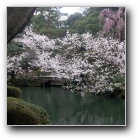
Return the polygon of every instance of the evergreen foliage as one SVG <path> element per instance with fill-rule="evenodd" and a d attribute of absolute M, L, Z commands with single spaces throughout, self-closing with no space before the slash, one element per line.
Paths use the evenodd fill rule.
<path fill-rule="evenodd" d="M 7 87 L 7 97 L 11 97 L 20 98 L 21 96 L 21 91 L 18 87 L 8 86 Z"/>
<path fill-rule="evenodd" d="M 30 103 L 24 101 L 20 99 L 9 97 L 8 96 L 7 103 L 7 124 L 10 125 L 46 125 L 50 124 L 49 116 L 48 115 L 46 111 L 42 108 Z"/>

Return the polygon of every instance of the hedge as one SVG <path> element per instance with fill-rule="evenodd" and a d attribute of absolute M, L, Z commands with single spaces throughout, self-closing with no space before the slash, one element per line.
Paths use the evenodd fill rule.
<path fill-rule="evenodd" d="M 21 90 L 17 87 L 9 86 L 7 86 L 7 97 L 11 97 L 20 98 L 21 94 Z"/>
<path fill-rule="evenodd" d="M 23 101 L 23 100 L 11 97 L 8 97 L 7 100 L 7 124 L 10 125 L 46 125 L 50 124 L 50 120 L 49 116 L 46 111 L 42 108 L 30 103 Z"/>

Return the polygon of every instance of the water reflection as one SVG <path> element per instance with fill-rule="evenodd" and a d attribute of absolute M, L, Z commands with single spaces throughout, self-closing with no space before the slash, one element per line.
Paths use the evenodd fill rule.
<path fill-rule="evenodd" d="M 125 125 L 125 107 L 124 100 L 120 100 L 102 97 L 100 96 L 86 95 L 83 93 L 75 93 L 77 92 L 72 93 L 67 90 L 65 90 L 61 88 L 53 87 L 49 88 L 29 87 L 23 87 L 25 88 L 21 88 L 23 92 L 22 93 L 22 99 L 26 101 L 30 102 L 42 107 L 47 110 L 47 111 L 50 116 L 53 125 Z"/>

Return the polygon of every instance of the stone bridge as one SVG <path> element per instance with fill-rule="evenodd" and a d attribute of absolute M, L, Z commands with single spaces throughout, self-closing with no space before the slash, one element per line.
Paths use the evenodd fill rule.
<path fill-rule="evenodd" d="M 57 86 L 66 86 L 69 82 L 69 80 L 65 78 L 59 78 L 55 76 L 47 76 L 49 75 L 45 76 L 29 75 L 17 74 L 19 75 L 16 75 L 14 82 L 13 82 L 13 78 L 12 80 L 10 75 L 9 77 L 8 75 L 7 79 L 7 83 L 11 85 L 12 83 L 15 83 L 14 85 L 19 86 L 40 86 L 44 87 Z"/>
<path fill-rule="evenodd" d="M 67 84 L 67 79 L 63 78 L 58 78 L 55 76 L 30 76 L 30 78 L 34 78 L 35 79 L 40 80 L 43 87 L 52 86 L 62 86 Z"/>

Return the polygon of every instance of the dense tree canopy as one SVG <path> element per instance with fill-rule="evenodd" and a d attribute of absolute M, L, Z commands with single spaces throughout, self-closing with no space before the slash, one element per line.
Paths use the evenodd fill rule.
<path fill-rule="evenodd" d="M 32 19 L 31 22 L 33 26 L 34 30 L 35 31 L 39 33 L 41 33 L 42 30 L 42 33 L 48 29 L 49 28 L 59 28 L 60 25 L 58 19 L 59 21 L 60 16 L 60 12 L 59 9 L 61 8 L 57 7 L 44 7 L 46 8 L 40 7 L 42 8 L 37 8 L 35 12 L 35 14 Z"/>
<path fill-rule="evenodd" d="M 124 40 L 124 29 L 125 23 L 124 12 L 124 8 L 112 7 L 92 7 L 84 8 L 84 9 L 83 13 L 76 13 L 72 14 L 65 20 L 60 20 L 62 14 L 60 11 L 60 7 L 42 7 L 38 8 L 28 7 L 19 7 L 21 8 L 15 7 L 8 7 L 7 10 L 7 41 L 10 42 L 16 35 L 17 34 L 21 32 L 29 22 L 30 21 L 31 26 L 32 24 L 33 29 L 36 33 L 43 34 L 44 34 L 52 38 L 60 37 L 64 37 L 67 29 L 71 31 L 69 32 L 76 33 L 80 33 L 80 34 L 88 32 L 94 34 L 98 32 L 103 29 L 106 33 L 112 32 L 112 36 L 113 35 L 117 37 L 121 40 Z M 103 24 L 100 24 L 100 20 L 101 22 Z M 34 12 L 35 10 L 35 14 L 33 14 Z"/>
<path fill-rule="evenodd" d="M 75 88 L 81 84 L 81 88 L 88 88 L 90 92 L 95 93 L 100 92 L 113 91 L 116 86 L 124 90 L 125 76 L 125 46 L 124 35 L 125 37 L 124 30 L 124 8 L 119 8 L 115 7 L 106 9 L 103 7 L 94 8 L 90 7 L 85 9 L 83 13 L 75 13 L 71 15 L 64 21 L 64 26 L 60 18 L 61 14 L 58 7 L 48 7 L 44 8 L 37 8 L 30 22 L 30 26 L 26 27 L 25 32 L 22 36 L 22 41 L 24 45 L 23 51 L 16 47 L 15 43 L 9 43 L 13 47 L 8 46 L 8 73 L 14 71 L 15 74 L 24 74 L 24 70 L 27 74 L 37 68 L 41 72 L 50 72 L 54 76 L 60 78 L 65 78 L 73 81 L 77 81 L 77 86 L 71 85 L 67 87 L 76 87 Z M 35 53 L 35 57 L 30 57 L 31 53 L 29 52 L 32 51 Z M 116 38 L 116 37 L 120 39 L 120 35 L 123 36 L 120 42 Z M 103 33 L 107 32 L 106 37 Z M 99 23 L 101 19 L 102 24 Z M 103 28 L 106 29 L 102 32 Z"/>
<path fill-rule="evenodd" d="M 62 28 L 62 22 L 64 22 L 60 20 L 61 16 L 60 9 L 60 7 L 44 7 L 46 8 L 40 7 L 42 8 L 37 8 L 33 17 L 32 18 L 30 24 L 31 22 L 34 31 L 39 34 L 43 34 L 48 36 L 52 38 L 60 37 L 63 33 L 64 35 L 66 31 L 66 29 Z"/>
<path fill-rule="evenodd" d="M 35 51 L 36 55 L 36 58 L 27 62 L 29 63 L 24 62 L 25 64 L 21 62 L 29 55 L 28 51 L 16 56 L 12 57 L 13 58 L 8 57 L 8 72 L 13 70 L 17 73 L 23 73 L 24 71 L 23 66 L 27 66 L 29 72 L 33 71 L 34 68 L 38 68 L 42 71 L 51 73 L 51 76 L 55 76 L 60 79 L 65 78 L 77 82 L 77 86 L 70 84 L 69 88 L 75 88 L 80 85 L 83 89 L 87 88 L 88 91 L 92 93 L 96 93 L 108 91 L 114 92 L 112 91 L 117 87 L 124 90 L 125 64 L 125 42 L 121 42 L 121 43 L 116 40 L 112 38 L 108 39 L 103 37 L 103 35 L 101 34 L 95 38 L 90 34 L 88 33 L 80 35 L 76 34 L 71 35 L 68 31 L 65 38 L 59 39 L 60 38 L 54 39 L 50 39 L 46 36 L 39 35 L 33 32 L 29 27 L 23 37 L 24 45 Z"/>

